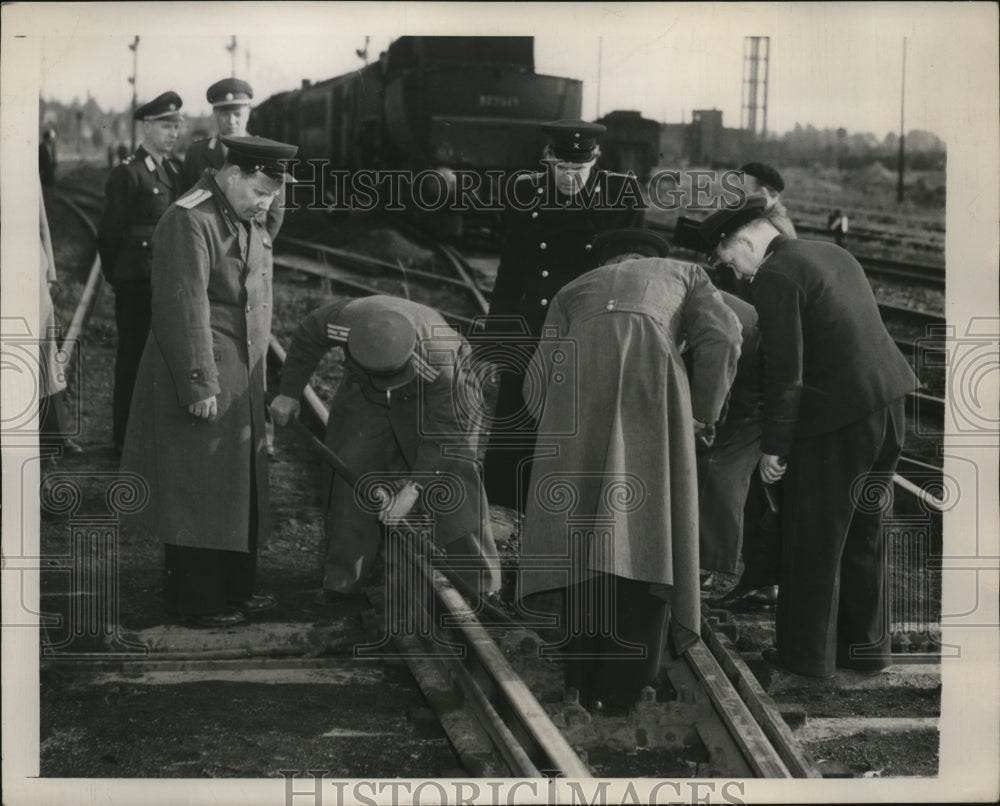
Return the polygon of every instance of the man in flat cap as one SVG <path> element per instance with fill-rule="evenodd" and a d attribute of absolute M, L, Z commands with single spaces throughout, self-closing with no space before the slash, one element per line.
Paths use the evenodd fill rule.
<path fill-rule="evenodd" d="M 595 169 L 599 154 L 598 139 L 605 126 L 574 120 L 561 120 L 542 126 L 550 141 L 542 172 L 522 175 L 514 184 L 504 215 L 503 240 L 487 325 L 492 347 L 483 357 L 494 361 L 501 374 L 489 450 L 485 463 L 486 485 L 492 503 L 521 509 L 528 478 L 528 467 L 534 444 L 534 427 L 526 417 L 522 393 L 524 368 L 538 338 L 552 299 L 564 284 L 597 265 L 590 247 L 595 236 L 612 229 L 642 227 L 646 205 L 636 178 Z"/>
<path fill-rule="evenodd" d="M 767 215 L 773 226 L 782 234 L 790 238 L 797 238 L 794 226 L 780 197 L 785 188 L 785 183 L 780 173 L 771 165 L 759 162 L 748 162 L 740 168 L 743 190 L 749 198 L 758 197 L 765 199 Z"/>
<path fill-rule="evenodd" d="M 136 373 L 150 327 L 151 307 L 150 275 L 152 260 L 153 231 L 161 217 L 182 191 L 179 162 L 170 155 L 180 134 L 182 99 L 170 90 L 136 109 L 135 119 L 141 122 L 142 143 L 133 154 L 112 170 L 106 183 L 104 209 L 98 228 L 98 247 L 103 275 L 114 288 L 117 338 L 113 399 L 113 442 L 115 450 L 120 452 L 124 442 Z"/>
<path fill-rule="evenodd" d="M 903 442 L 905 396 L 919 384 L 882 322 L 874 295 L 861 266 L 848 252 L 832 243 L 788 238 L 767 218 L 766 207 L 752 199 L 744 206 L 717 211 L 701 224 L 700 234 L 716 262 L 729 265 L 752 282 L 752 301 L 757 311 L 764 361 L 764 400 L 760 474 L 766 484 L 784 478 L 779 589 L 776 617 L 776 650 L 764 653 L 771 663 L 799 674 L 826 678 L 838 667 L 874 672 L 889 664 L 889 631 L 884 597 L 885 573 L 881 515 L 886 502 L 891 500 L 892 477 Z"/>
<path fill-rule="evenodd" d="M 165 605 L 169 616 L 183 618 L 195 626 L 216 627 L 242 623 L 246 615 L 275 607 L 274 597 L 254 595 L 257 549 L 270 531 L 267 466 L 264 437 L 264 365 L 271 308 L 271 281 L 266 270 L 265 230 L 259 219 L 279 193 L 286 178 L 284 163 L 295 155 L 297 147 L 261 138 L 226 137 L 227 157 L 219 171 L 209 171 L 164 214 L 153 236 L 152 327 L 141 362 L 121 466 L 144 476 L 150 488 L 150 504 L 135 518 L 134 526 L 165 543 Z"/>
<path fill-rule="evenodd" d="M 299 410 L 298 400 L 321 359 L 333 347 L 343 348 L 344 373 L 331 407 L 325 442 L 359 477 L 376 472 L 396 481 L 396 493 L 378 516 L 359 505 L 360 493 L 351 482 L 334 475 L 325 480 L 326 533 L 328 542 L 323 578 L 323 601 L 331 602 L 362 591 L 380 547 L 379 522 L 403 518 L 417 505 L 434 518 L 434 541 L 451 557 L 461 557 L 465 571 L 458 571 L 466 590 L 481 596 L 498 591 L 500 583 L 498 560 L 476 456 L 477 432 L 474 380 L 469 368 L 470 347 L 462 336 L 450 328 L 438 312 L 418 303 L 395 297 L 380 295 L 354 300 L 341 299 L 318 308 L 300 324 L 282 370 L 280 393 L 270 405 L 276 424 L 285 425 Z"/>
<path fill-rule="evenodd" d="M 604 264 L 565 284 L 550 304 L 543 336 L 529 366 L 528 376 L 542 379 L 542 389 L 524 392 L 545 439 L 535 454 L 522 533 L 517 599 L 531 612 L 560 612 L 568 632 L 566 685 L 578 688 L 585 707 L 633 705 L 643 687 L 654 683 L 664 648 L 662 637 L 669 619 L 675 651 L 687 650 L 700 633 L 698 562 L 698 501 L 695 474 L 695 438 L 717 422 L 735 372 L 740 346 L 740 325 L 699 265 L 666 258 L 666 242 L 646 230 L 608 232 L 595 239 L 593 255 Z M 690 383 L 681 357 L 682 343 L 691 351 L 694 369 Z M 560 590 L 564 600 L 555 607 L 537 594 Z"/>

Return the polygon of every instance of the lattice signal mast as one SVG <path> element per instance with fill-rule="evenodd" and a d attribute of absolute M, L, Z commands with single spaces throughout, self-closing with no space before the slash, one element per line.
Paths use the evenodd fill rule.
<path fill-rule="evenodd" d="M 760 121 L 759 137 L 765 138 L 767 134 L 767 107 L 770 37 L 748 36 L 744 38 L 744 60 L 743 93 L 741 112 L 741 128 L 755 136 L 758 134 L 758 121 Z"/>

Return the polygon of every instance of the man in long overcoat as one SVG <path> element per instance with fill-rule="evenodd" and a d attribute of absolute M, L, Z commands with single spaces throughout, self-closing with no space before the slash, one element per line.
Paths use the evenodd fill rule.
<path fill-rule="evenodd" d="M 542 126 L 552 143 L 544 172 L 522 175 L 512 185 L 504 216 L 504 232 L 499 264 L 490 305 L 488 325 L 496 346 L 482 357 L 492 359 L 500 373 L 493 427 L 484 467 L 486 487 L 492 503 L 522 509 L 533 445 L 534 426 L 527 414 L 522 393 L 526 366 L 537 341 L 551 301 L 566 283 L 598 265 L 591 252 L 594 237 L 612 229 L 643 226 L 645 203 L 636 178 L 597 169 L 599 150 L 597 141 L 605 126 L 567 119 Z"/>
<path fill-rule="evenodd" d="M 190 618 L 199 626 L 223 626 L 244 621 L 244 614 L 274 607 L 273 597 L 254 595 L 257 549 L 270 529 L 267 466 L 264 450 L 264 360 L 271 303 L 271 282 L 262 227 L 257 218 L 272 203 L 285 178 L 282 162 L 294 156 L 296 147 L 260 138 L 228 138 L 229 159 L 216 174 L 207 174 L 165 213 L 153 237 L 152 328 L 139 369 L 122 466 L 146 477 L 152 498 L 137 523 L 165 543 L 166 576 L 165 595 L 167 613 Z"/>
<path fill-rule="evenodd" d="M 731 265 L 736 272 L 752 280 L 752 299 L 758 315 L 764 358 L 764 402 L 760 473 L 766 484 L 784 478 L 781 553 L 776 621 L 776 652 L 766 651 L 765 656 L 778 666 L 803 675 L 827 677 L 838 667 L 874 672 L 889 664 L 889 634 L 884 597 L 885 565 L 881 519 L 884 501 L 891 500 L 892 476 L 903 445 L 905 398 L 919 383 L 883 324 L 871 286 L 860 264 L 845 250 L 828 242 L 791 239 L 781 234 L 767 216 L 763 200 L 751 199 L 745 205 L 718 211 L 703 222 L 699 232 L 717 262 Z"/>
<path fill-rule="evenodd" d="M 499 590 L 499 566 L 476 456 L 478 395 L 470 369 L 468 344 L 434 309 L 403 298 L 378 295 L 355 300 L 341 299 L 318 308 L 302 322 L 289 349 L 281 376 L 280 393 L 270 405 L 276 423 L 283 426 L 299 411 L 298 399 L 323 356 L 334 347 L 344 348 L 344 373 L 331 407 L 325 442 L 359 478 L 371 473 L 385 474 L 399 483 L 395 496 L 378 518 L 385 520 L 405 517 L 418 503 L 434 520 L 433 539 L 450 556 L 461 556 L 464 570 L 457 571 L 473 594 L 487 594 Z M 324 597 L 328 602 L 361 591 L 380 549 L 380 529 L 374 512 L 359 502 L 360 491 L 346 479 L 335 476 L 326 478 L 325 521 L 328 544 L 323 577 Z"/>
<path fill-rule="evenodd" d="M 530 397 L 540 427 L 522 534 L 518 597 L 529 611 L 545 612 L 531 603 L 532 594 L 566 588 L 565 622 L 569 636 L 566 683 L 579 689 L 584 705 L 631 705 L 658 674 L 666 625 L 671 622 L 675 650 L 684 651 L 700 633 L 698 562 L 698 500 L 695 463 L 695 437 L 715 424 L 736 370 L 740 344 L 740 325 L 698 265 L 667 259 L 664 241 L 648 231 L 625 230 L 597 238 L 594 249 L 609 262 L 566 285 L 553 301 L 546 320 L 547 331 L 528 369 L 543 383 L 542 393 Z M 683 342 L 692 352 L 694 368 L 690 385 L 681 356 Z M 609 613 L 611 622 L 588 633 L 582 626 Z"/>

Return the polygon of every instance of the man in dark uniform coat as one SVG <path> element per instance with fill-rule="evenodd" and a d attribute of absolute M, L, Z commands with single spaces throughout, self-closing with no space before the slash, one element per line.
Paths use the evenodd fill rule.
<path fill-rule="evenodd" d="M 645 207 L 640 184 L 632 177 L 594 169 L 599 153 L 597 141 L 605 126 L 566 119 L 542 126 L 550 138 L 550 155 L 544 172 L 522 175 L 513 185 L 504 218 L 503 243 L 489 313 L 490 349 L 480 351 L 481 358 L 495 362 L 501 374 L 489 450 L 485 462 L 486 487 L 491 503 L 523 509 L 528 480 L 528 465 L 534 450 L 535 437 L 533 419 L 527 414 L 522 390 L 526 368 L 541 333 L 551 299 L 568 282 L 596 266 L 591 244 L 596 235 L 614 229 L 642 227 Z"/>
<path fill-rule="evenodd" d="M 104 276 L 114 288 L 116 325 L 118 334 L 113 397 L 113 444 L 120 451 L 124 442 L 136 373 L 150 327 L 151 313 L 151 276 L 153 232 L 161 217 L 182 191 L 179 162 L 170 156 L 180 132 L 182 98 L 170 90 L 135 111 L 135 119 L 142 122 L 143 142 L 132 156 L 111 171 L 106 183 L 104 211 L 98 228 L 98 247 Z"/>
<path fill-rule="evenodd" d="M 141 361 L 121 467 L 144 476 L 150 488 L 150 503 L 132 519 L 133 526 L 165 543 L 165 604 L 168 615 L 189 619 L 195 626 L 226 626 L 242 622 L 245 614 L 274 608 L 274 597 L 254 595 L 257 549 L 270 530 L 267 464 L 264 439 L 264 365 L 271 311 L 271 284 L 263 242 L 266 232 L 258 219 L 279 192 L 285 177 L 282 161 L 294 157 L 296 147 L 260 138 L 227 138 L 228 158 L 219 172 L 209 172 L 165 213 L 154 235 L 152 298 L 152 330 Z"/>
<path fill-rule="evenodd" d="M 804 675 L 827 677 L 838 667 L 874 672 L 889 664 L 889 632 L 884 598 L 885 574 L 881 518 L 880 487 L 888 498 L 903 439 L 905 398 L 919 383 L 882 322 L 874 294 L 861 266 L 849 253 L 832 243 L 786 238 L 768 219 L 764 200 L 752 199 L 742 206 L 718 211 L 703 222 L 699 231 L 717 262 L 728 264 L 752 281 L 752 299 L 758 314 L 764 360 L 764 403 L 760 474 L 766 484 L 784 477 L 781 554 L 776 622 L 776 650 L 765 651 L 765 657 L 776 666 Z"/>
<path fill-rule="evenodd" d="M 298 399 L 323 356 L 334 347 L 344 348 L 345 372 L 332 404 L 325 442 L 359 475 L 384 472 L 403 482 L 378 518 L 384 521 L 404 518 L 418 502 L 435 518 L 433 539 L 449 557 L 461 556 L 465 571 L 458 572 L 466 590 L 480 597 L 500 589 L 499 564 L 476 455 L 478 424 L 467 413 L 467 402 L 476 397 L 468 343 L 433 309 L 406 299 L 377 295 L 356 300 L 342 299 L 323 305 L 304 319 L 289 350 L 282 372 L 281 392 L 271 404 L 275 421 L 283 426 L 299 411 Z M 325 486 L 327 550 L 324 566 L 323 599 L 328 602 L 360 592 L 380 547 L 380 531 L 372 511 L 360 505 L 365 494 L 340 477 L 332 477 Z M 448 503 L 435 512 L 435 501 Z"/>

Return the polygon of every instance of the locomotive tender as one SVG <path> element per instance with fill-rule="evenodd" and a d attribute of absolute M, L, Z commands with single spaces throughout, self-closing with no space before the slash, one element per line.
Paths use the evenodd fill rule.
<path fill-rule="evenodd" d="M 579 118 L 582 104 L 582 81 L 534 73 L 533 37 L 427 37 L 405 36 L 394 41 L 375 64 L 313 85 L 305 80 L 301 89 L 271 96 L 252 111 L 250 128 L 258 135 L 299 145 L 300 170 L 309 177 L 308 160 L 324 160 L 331 171 L 388 170 L 418 172 L 432 170 L 453 179 L 453 170 L 490 171 L 536 170 L 546 142 L 539 124 L 561 118 Z"/>

